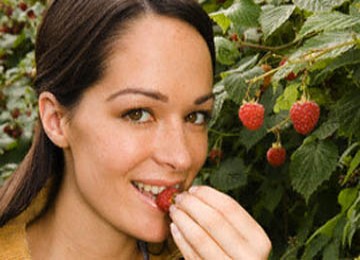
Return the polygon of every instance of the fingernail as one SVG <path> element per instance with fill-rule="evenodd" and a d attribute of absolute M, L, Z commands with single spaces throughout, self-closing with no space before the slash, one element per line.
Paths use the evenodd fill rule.
<path fill-rule="evenodd" d="M 175 205 L 172 204 L 169 209 L 169 213 L 171 214 L 177 210 Z"/>
<path fill-rule="evenodd" d="M 173 236 L 179 236 L 179 230 L 175 224 L 173 223 L 171 223 L 170 226 L 171 232 Z"/>
<path fill-rule="evenodd" d="M 200 187 L 196 186 L 191 186 L 189 190 L 189 193 L 195 193 L 198 189 Z"/>

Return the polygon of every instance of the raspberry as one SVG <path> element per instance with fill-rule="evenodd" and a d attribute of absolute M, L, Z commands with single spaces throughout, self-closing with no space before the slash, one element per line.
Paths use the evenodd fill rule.
<path fill-rule="evenodd" d="M 23 2 L 20 2 L 18 5 L 18 6 L 22 11 L 26 11 L 28 8 L 27 4 Z"/>
<path fill-rule="evenodd" d="M 223 157 L 223 153 L 220 149 L 214 148 L 215 149 L 211 149 L 211 151 L 209 153 L 209 157 L 210 161 L 216 164 L 220 162 Z"/>
<path fill-rule="evenodd" d="M 295 103 L 291 106 L 290 113 L 290 118 L 293 124 L 295 130 L 299 133 L 305 135 L 311 132 L 315 127 L 318 121 L 320 114 L 320 109 L 318 105 L 313 101 L 299 101 Z"/>
<path fill-rule="evenodd" d="M 234 33 L 230 35 L 230 39 L 231 41 L 235 41 L 235 42 L 239 41 L 239 39 L 238 34 Z"/>
<path fill-rule="evenodd" d="M 264 114 L 265 110 L 263 106 L 263 105 L 253 102 L 249 102 L 251 103 L 244 103 L 240 108 L 238 114 L 240 120 L 247 129 L 251 130 L 255 130 L 259 129 L 262 125 L 264 120 Z"/>
<path fill-rule="evenodd" d="M 263 80 L 263 84 L 262 87 L 264 90 L 270 85 L 272 77 L 271 75 L 267 75 L 269 76 L 265 76 Z M 265 73 L 271 70 L 273 68 L 268 64 L 262 64 L 261 67 L 262 69 Z"/>
<path fill-rule="evenodd" d="M 179 192 L 179 190 L 173 187 L 169 187 L 164 190 L 159 194 L 158 195 L 156 199 L 156 203 L 157 205 L 162 211 L 167 213 L 168 212 L 171 205 L 172 203 L 173 205 L 175 197 Z"/>
<path fill-rule="evenodd" d="M 281 144 L 277 143 L 274 143 L 271 148 L 268 149 L 267 154 L 267 160 L 270 165 L 274 167 L 278 167 L 284 164 L 284 163 L 286 159 L 286 152 L 285 148 L 282 147 Z"/>

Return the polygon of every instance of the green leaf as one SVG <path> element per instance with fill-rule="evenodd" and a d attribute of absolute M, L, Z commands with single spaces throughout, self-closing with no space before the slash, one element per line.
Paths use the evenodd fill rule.
<path fill-rule="evenodd" d="M 259 67 L 256 66 L 242 73 L 236 73 L 228 75 L 224 80 L 225 89 L 228 92 L 229 98 L 239 105 L 241 105 L 246 96 L 249 91 L 248 96 L 252 97 L 256 91 L 260 88 L 260 82 L 250 85 L 246 81 L 255 77 L 263 74 L 263 70 Z"/>
<path fill-rule="evenodd" d="M 341 191 L 338 196 L 338 202 L 341 206 L 341 211 L 342 213 L 349 209 L 349 208 L 354 202 L 357 197 L 358 193 L 358 190 L 355 188 L 348 188 L 341 190 Z"/>
<path fill-rule="evenodd" d="M 267 131 L 265 126 L 262 127 L 256 131 L 252 131 L 248 130 L 245 128 L 242 129 L 240 133 L 240 138 L 239 140 L 241 144 L 245 146 L 247 150 L 249 150 L 257 143 L 267 135 Z"/>
<path fill-rule="evenodd" d="M 344 182 L 345 184 L 347 181 L 352 175 L 355 169 L 359 166 L 360 162 L 360 149 L 355 155 L 350 164 L 350 166 L 345 177 Z"/>
<path fill-rule="evenodd" d="M 279 6 L 271 8 L 265 8 L 261 14 L 259 19 L 264 36 L 266 38 L 270 36 L 273 33 L 287 21 L 292 14 L 296 7 L 295 5 L 281 5 L 283 6 Z"/>
<path fill-rule="evenodd" d="M 218 24 L 222 30 L 223 33 L 225 34 L 227 30 L 230 26 L 231 24 L 231 20 L 222 12 L 217 12 L 209 14 L 210 18 Z"/>
<path fill-rule="evenodd" d="M 260 9 L 259 5 L 255 4 L 253 0 L 236 0 L 230 7 L 224 11 L 225 15 L 227 15 L 233 23 L 244 28 L 256 27 L 259 25 L 258 20 L 259 17 L 261 12 L 261 7 Z"/>
<path fill-rule="evenodd" d="M 303 196 L 308 203 L 310 197 L 323 182 L 329 179 L 333 171 L 336 169 L 338 157 L 338 151 L 336 145 L 329 141 L 318 141 L 304 144 L 293 153 L 291 158 L 290 169 L 291 184 L 293 188 Z"/>
<path fill-rule="evenodd" d="M 241 105 L 247 91 L 248 87 L 248 85 L 242 74 L 231 74 L 225 78 L 224 81 L 225 88 L 228 94 L 230 99 L 239 105 Z"/>
<path fill-rule="evenodd" d="M 323 140 L 329 137 L 335 133 L 338 129 L 339 127 L 339 123 L 335 120 L 332 118 L 329 119 L 329 120 L 319 126 L 312 134 L 312 135 L 321 140 Z"/>
<path fill-rule="evenodd" d="M 360 20 L 359 17 L 349 15 L 334 11 L 329 13 L 320 13 L 309 17 L 303 25 L 299 33 L 299 37 L 304 36 L 312 32 L 331 31 L 337 30 L 341 31 L 346 29 L 360 24 Z"/>
<path fill-rule="evenodd" d="M 221 77 L 224 78 L 233 73 L 241 73 L 255 66 L 258 60 L 259 54 L 255 54 L 257 55 L 249 56 L 245 57 L 241 59 L 239 63 L 237 68 L 225 71 L 221 73 Z"/>
<path fill-rule="evenodd" d="M 329 243 L 330 239 L 331 238 L 325 235 L 321 234 L 317 236 L 310 242 L 312 243 L 308 243 L 305 248 L 304 253 L 301 258 L 303 260 L 314 259 L 317 254 Z"/>
<path fill-rule="evenodd" d="M 209 127 L 212 127 L 216 122 L 221 113 L 223 105 L 226 99 L 228 99 L 228 93 L 225 91 L 224 86 L 223 84 L 219 84 L 215 86 L 213 92 L 215 96 L 215 100 L 213 108 L 212 118 L 210 122 L 209 123 Z"/>
<path fill-rule="evenodd" d="M 307 62 L 311 59 L 313 59 L 312 62 L 332 58 L 336 58 L 336 57 L 352 48 L 355 44 L 353 39 L 354 35 L 348 32 L 325 32 L 320 34 L 305 41 L 304 45 L 289 57 L 289 62 Z"/>
<path fill-rule="evenodd" d="M 231 65 L 235 63 L 238 58 L 239 58 L 240 54 L 237 48 L 234 43 L 224 37 L 218 36 L 214 38 L 215 47 L 216 51 L 216 57 L 218 62 L 225 65 Z"/>
<path fill-rule="evenodd" d="M 329 61 L 323 69 L 316 71 L 317 72 L 315 76 L 314 77 L 314 82 L 319 82 L 323 79 L 324 79 L 326 75 L 342 67 L 343 67 L 360 63 L 360 50 L 358 49 L 352 49 L 333 59 Z"/>
<path fill-rule="evenodd" d="M 290 110 L 291 106 L 298 100 L 299 92 L 298 88 L 300 87 L 300 83 L 295 83 L 286 87 L 282 95 L 277 98 L 276 103 L 274 107 L 274 111 L 275 113 L 279 113 L 282 110 Z"/>
<path fill-rule="evenodd" d="M 342 4 L 348 0 L 293 0 L 294 4 L 298 6 L 301 9 L 313 12 L 321 12 L 330 11 L 336 7 L 340 6 Z"/>
<path fill-rule="evenodd" d="M 210 183 L 216 188 L 223 191 L 227 191 L 235 189 L 246 185 L 247 181 L 247 176 L 246 174 L 247 170 L 242 159 L 240 158 L 230 158 L 221 163 L 220 167 L 210 176 Z"/>
<path fill-rule="evenodd" d="M 347 243 L 351 248 L 351 246 L 353 237 L 357 230 L 360 229 L 360 192 L 358 192 L 356 200 L 354 202 L 349 209 L 346 215 L 347 215 L 347 222 L 344 228 L 342 240 L 343 244 Z"/>
<path fill-rule="evenodd" d="M 359 128 L 360 130 L 360 89 L 354 88 L 341 98 L 336 105 L 335 111 L 338 121 L 340 125 L 340 129 L 345 135 L 350 136 L 355 135 L 359 137 L 360 133 Z"/>

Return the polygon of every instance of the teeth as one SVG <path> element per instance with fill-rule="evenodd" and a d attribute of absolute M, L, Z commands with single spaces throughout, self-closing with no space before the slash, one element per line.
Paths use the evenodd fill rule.
<path fill-rule="evenodd" d="M 154 186 L 146 184 L 139 182 L 133 182 L 133 183 L 140 191 L 145 192 L 152 193 L 153 195 L 157 195 L 167 188 L 166 186 Z M 176 184 L 174 187 L 178 189 L 180 188 L 180 184 Z"/>

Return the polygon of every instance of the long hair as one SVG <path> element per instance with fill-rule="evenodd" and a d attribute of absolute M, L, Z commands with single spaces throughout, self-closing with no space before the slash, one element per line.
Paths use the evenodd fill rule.
<path fill-rule="evenodd" d="M 208 16 L 195 0 L 58 0 L 54 0 L 47 10 L 38 32 L 35 48 L 36 72 L 35 89 L 38 95 L 45 91 L 51 92 L 57 99 L 61 105 L 69 109 L 76 106 L 85 90 L 101 80 L 106 66 L 106 60 L 109 56 L 111 51 L 111 44 L 122 37 L 122 32 L 127 30 L 131 21 L 144 15 L 150 13 L 176 18 L 189 24 L 195 28 L 206 42 L 212 59 L 214 69 L 215 55 L 213 39 L 212 24 Z M 61 182 L 64 168 L 64 159 L 62 149 L 54 145 L 44 132 L 41 122 L 39 121 L 33 140 L 32 145 L 22 162 L 0 190 L 0 227 L 21 213 L 51 178 L 52 184 L 50 194 L 54 197 Z"/>

